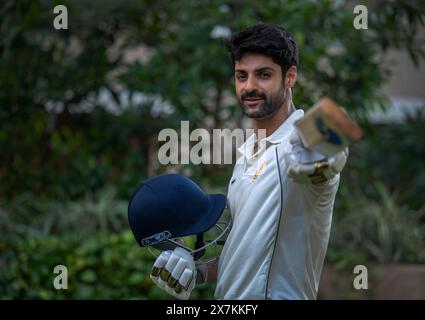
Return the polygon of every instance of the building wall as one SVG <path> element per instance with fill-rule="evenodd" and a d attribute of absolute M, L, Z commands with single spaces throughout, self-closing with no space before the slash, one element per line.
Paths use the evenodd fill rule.
<path fill-rule="evenodd" d="M 406 115 L 415 113 L 419 110 L 425 111 L 425 60 L 419 61 L 418 65 L 414 64 L 407 51 L 395 50 L 390 50 L 385 59 L 387 65 L 391 73 L 391 76 L 387 83 L 382 87 L 383 94 L 388 98 L 390 103 L 386 112 L 382 112 L 376 111 L 371 114 L 371 120 L 376 122 L 385 123 L 397 123 L 402 122 Z M 417 42 L 422 43 L 425 48 L 425 28 L 421 28 L 418 33 L 417 38 Z"/>

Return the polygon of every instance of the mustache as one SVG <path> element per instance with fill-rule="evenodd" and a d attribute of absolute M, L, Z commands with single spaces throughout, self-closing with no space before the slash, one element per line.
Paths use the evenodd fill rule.
<path fill-rule="evenodd" d="M 255 98 L 266 99 L 266 97 L 264 93 L 259 92 L 255 90 L 254 91 L 246 92 L 241 95 L 241 100 L 244 100 L 248 98 Z"/>

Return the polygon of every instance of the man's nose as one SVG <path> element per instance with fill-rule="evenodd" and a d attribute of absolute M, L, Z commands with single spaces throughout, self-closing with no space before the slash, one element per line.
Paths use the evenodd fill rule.
<path fill-rule="evenodd" d="M 244 84 L 244 88 L 243 88 L 246 92 L 250 92 L 254 90 L 258 89 L 258 87 L 257 83 L 255 79 L 256 78 L 252 76 L 248 76 L 248 77 Z"/>

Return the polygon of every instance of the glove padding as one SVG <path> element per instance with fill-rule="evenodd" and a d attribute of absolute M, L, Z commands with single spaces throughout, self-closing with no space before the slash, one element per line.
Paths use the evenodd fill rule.
<path fill-rule="evenodd" d="M 292 146 L 292 152 L 285 155 L 288 163 L 288 176 L 292 178 L 295 182 L 302 183 L 306 183 L 319 184 L 330 180 L 342 171 L 346 163 L 348 155 L 348 148 L 345 149 L 328 158 L 321 154 L 304 147 L 297 133 L 294 131 L 290 137 L 290 142 Z"/>
<path fill-rule="evenodd" d="M 150 277 L 156 285 L 178 299 L 185 300 L 189 299 L 191 293 L 195 286 L 197 274 L 197 271 L 193 257 L 187 250 L 178 247 L 171 251 L 163 251 L 155 261 Z"/>

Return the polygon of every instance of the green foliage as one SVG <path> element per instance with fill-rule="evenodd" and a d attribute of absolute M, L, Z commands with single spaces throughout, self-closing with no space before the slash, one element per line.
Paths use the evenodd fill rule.
<path fill-rule="evenodd" d="M 127 201 L 116 200 L 114 188 L 107 188 L 80 201 L 41 201 L 30 194 L 25 194 L 8 203 L 3 203 L 0 207 L 0 297 L 4 299 L 171 299 L 173 298 L 155 286 L 149 276 L 155 257 L 146 250 L 138 246 L 129 228 L 127 218 Z M 68 290 L 54 290 L 53 280 L 57 275 L 52 272 L 56 265 L 65 265 L 68 269 Z M 213 299 L 214 284 L 199 285 L 191 295 L 191 299 Z"/>
<path fill-rule="evenodd" d="M 422 196 L 425 192 L 425 152 L 425 146 L 421 141 L 425 135 L 425 115 L 422 111 L 406 117 L 406 121 L 402 124 L 382 125 L 364 125 L 365 133 L 365 139 L 352 147 L 348 165 L 344 171 L 344 178 L 353 192 L 360 190 L 376 200 L 377 195 L 374 183 L 379 182 L 384 183 L 391 192 L 395 194 L 398 204 L 404 204 L 413 209 L 420 209 L 424 204 Z"/>
<path fill-rule="evenodd" d="M 138 247 L 130 231 L 125 231 L 117 234 L 99 232 L 87 237 L 78 239 L 71 237 L 54 235 L 38 239 L 9 237 L 0 240 L 0 297 L 4 299 L 172 299 L 169 295 L 155 286 L 149 276 L 154 260 L 153 256 L 145 249 Z M 56 290 L 53 285 L 54 278 L 58 275 L 53 272 L 55 265 L 65 265 L 68 270 L 68 290 Z M 202 286 L 193 292 L 192 299 L 212 299 L 213 287 Z"/>
<path fill-rule="evenodd" d="M 260 21 L 282 24 L 295 35 L 300 51 L 299 80 L 294 93 L 296 105 L 305 108 L 325 94 L 329 94 L 354 114 L 361 115 L 383 101 L 377 89 L 383 84 L 388 74 L 381 57 L 391 47 L 408 50 L 417 62 L 423 55 L 423 49 L 413 41 L 418 29 L 425 21 L 422 1 L 403 2 L 380 2 L 369 7 L 369 32 L 355 30 L 352 25 L 353 14 L 348 1 L 268 1 L 267 5 L 257 1 L 143 1 L 130 0 L 61 1 L 69 10 L 69 30 L 55 30 L 52 25 L 54 17 L 53 8 L 57 1 L 5 0 L 0 5 L 2 20 L 0 30 L 0 151 L 0 195 L 11 198 L 29 190 L 40 196 L 66 199 L 83 197 L 86 190 L 94 191 L 109 183 L 116 185 L 120 196 L 128 197 L 140 180 L 155 173 L 150 155 L 156 151 L 158 131 L 166 127 L 177 127 L 180 120 L 190 120 L 193 126 L 207 129 L 240 126 L 241 114 L 233 95 L 232 70 L 224 46 L 224 39 L 213 37 L 212 32 L 217 25 L 236 31 Z M 222 167 L 205 167 L 195 169 L 198 176 L 212 176 Z M 158 100 L 171 105 L 171 112 L 160 112 Z M 142 92 L 151 95 L 145 102 L 133 98 Z M 109 103 L 100 97 L 105 93 L 109 94 Z M 117 114 L 108 112 L 112 105 Z"/>
<path fill-rule="evenodd" d="M 388 263 L 390 262 L 425 263 L 425 227 L 423 222 L 425 218 L 425 206 L 416 211 L 410 209 L 405 205 L 396 205 L 396 198 L 394 194 L 390 194 L 386 187 L 379 182 L 374 185 L 379 196 L 379 200 L 373 200 L 363 195 L 350 196 L 340 200 L 346 203 L 346 212 L 341 216 L 336 208 L 335 212 L 331 235 L 329 260 L 340 265 L 340 267 L 352 266 L 351 262 L 355 260 L 356 264 L 368 261 Z"/>
<path fill-rule="evenodd" d="M 344 170 L 335 204 L 333 225 L 327 259 L 339 268 L 348 270 L 354 265 L 364 263 L 368 261 L 383 262 L 424 263 L 425 210 L 423 199 L 425 180 L 425 165 L 423 161 L 425 154 L 425 150 L 423 144 L 419 142 L 425 134 L 425 118 L 423 114 L 419 113 L 411 116 L 407 116 L 405 124 L 380 125 L 364 124 L 365 134 L 365 139 L 350 148 L 350 155 L 346 166 Z"/>
<path fill-rule="evenodd" d="M 24 194 L 16 198 L 11 202 L 5 203 L 0 206 L 0 234 L 5 235 L 12 235 L 16 237 L 40 238 L 52 235 L 73 234 L 79 237 L 86 237 L 99 231 L 104 232 L 119 232 L 128 229 L 127 214 L 128 201 L 119 200 L 115 199 L 116 193 L 111 186 L 93 195 L 87 193 L 85 199 L 77 201 L 58 201 L 54 200 L 42 201 L 36 198 L 30 193 Z"/>
<path fill-rule="evenodd" d="M 127 1 L 118 4 L 114 1 L 64 1 L 59 3 L 68 6 L 70 29 L 58 31 L 53 28 L 53 8 L 57 3 L 46 1 L 16 1 L 3 1 L 0 7 L 2 22 L 0 30 L 0 118 L 2 125 L 0 132 L 0 171 L 1 177 L 0 194 L 11 198 L 29 190 L 42 196 L 69 198 L 82 197 L 88 188 L 96 189 L 108 182 L 133 183 L 147 174 L 145 160 L 148 148 L 142 144 L 140 150 L 135 154 L 130 143 L 133 136 L 137 136 L 141 140 L 145 139 L 144 130 L 152 123 L 141 112 L 149 115 L 149 106 L 136 105 L 143 110 L 135 112 L 134 126 L 128 127 L 118 120 L 122 131 L 113 130 L 110 135 L 105 135 L 110 129 L 106 124 L 114 123 L 115 117 L 109 113 L 100 116 L 101 111 L 88 113 L 87 110 L 99 109 L 96 98 L 102 89 L 108 90 L 115 99 L 118 94 L 110 87 L 116 83 L 111 72 L 123 64 L 122 60 L 126 49 L 134 45 L 134 41 L 126 37 L 129 28 L 138 28 L 137 35 L 143 39 L 145 44 L 154 44 L 150 27 L 158 29 L 147 20 L 142 28 L 137 27 L 148 13 L 155 11 L 155 4 Z M 127 195 L 131 185 L 121 192 Z M 85 108 L 86 112 L 80 112 L 83 104 Z M 149 133 L 158 132 L 153 127 Z M 126 178 L 130 173 L 135 179 Z M 124 120 L 129 115 L 121 115 Z M 124 169 L 128 175 L 122 176 Z"/>

